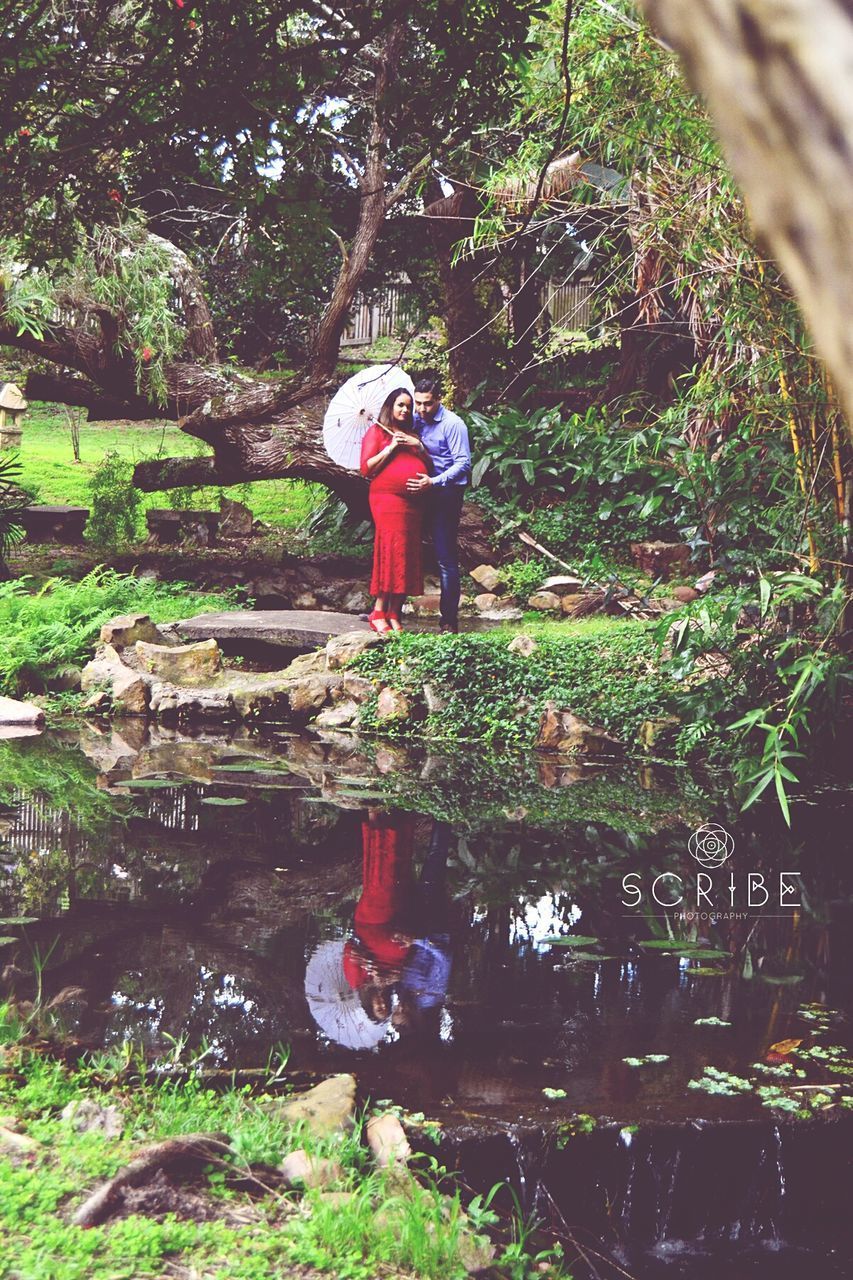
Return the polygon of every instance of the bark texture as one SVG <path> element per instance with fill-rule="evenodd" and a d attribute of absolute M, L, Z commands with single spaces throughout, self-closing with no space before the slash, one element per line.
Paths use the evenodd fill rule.
<path fill-rule="evenodd" d="M 492 338 L 488 315 L 477 296 L 476 287 L 481 269 L 481 262 L 471 255 L 455 258 L 457 243 L 472 233 L 476 217 L 481 211 L 480 200 L 470 188 L 460 187 L 451 196 L 436 199 L 425 208 L 424 215 L 437 260 L 444 299 L 444 312 L 449 344 L 449 370 L 456 398 L 460 403 L 486 377 L 492 357 Z"/>
<path fill-rule="evenodd" d="M 848 431 L 853 439 L 853 96 L 853 7 L 848 0 L 690 0 L 639 0 L 655 29 L 681 54 L 690 81 L 707 102 L 729 164 L 746 197 L 751 219 L 760 240 L 769 246 L 794 291 L 845 408 Z"/>

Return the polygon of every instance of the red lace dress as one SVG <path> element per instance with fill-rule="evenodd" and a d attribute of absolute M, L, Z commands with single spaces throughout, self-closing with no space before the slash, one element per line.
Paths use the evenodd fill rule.
<path fill-rule="evenodd" d="M 375 527 L 374 556 L 370 591 L 373 596 L 382 594 L 419 595 L 424 591 L 421 558 L 421 536 L 423 495 L 406 493 L 406 481 L 426 471 L 426 464 L 422 456 L 409 447 L 400 447 L 370 481 L 369 504 Z M 372 425 L 363 438 L 361 456 L 361 473 L 367 475 L 367 461 L 385 448 L 390 438 L 381 426 Z"/>

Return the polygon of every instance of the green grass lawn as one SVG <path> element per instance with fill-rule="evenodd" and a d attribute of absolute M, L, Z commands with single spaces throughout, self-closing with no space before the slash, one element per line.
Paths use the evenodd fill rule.
<path fill-rule="evenodd" d="M 23 421 L 23 437 L 19 456 L 24 487 L 35 492 L 34 501 L 44 504 L 54 503 L 89 506 L 88 480 L 105 454 L 112 450 L 134 463 L 149 458 L 190 455 L 207 452 L 198 442 L 169 423 L 82 423 L 80 429 L 80 464 L 74 463 L 69 426 L 63 409 L 33 402 Z M 257 518 L 288 531 L 298 528 L 325 492 L 322 487 L 299 481 L 273 480 L 254 482 L 222 490 L 205 486 L 176 492 L 191 499 L 180 503 L 198 509 L 218 509 L 220 493 L 246 503 Z M 143 509 L 173 506 L 175 490 L 143 494 Z"/>

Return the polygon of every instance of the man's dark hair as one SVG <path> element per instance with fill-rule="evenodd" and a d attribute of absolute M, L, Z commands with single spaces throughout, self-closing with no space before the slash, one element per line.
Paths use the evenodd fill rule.
<path fill-rule="evenodd" d="M 424 395 L 434 395 L 440 399 L 441 393 L 441 384 L 440 379 L 436 378 L 425 377 L 418 380 L 415 385 L 415 392 Z"/>

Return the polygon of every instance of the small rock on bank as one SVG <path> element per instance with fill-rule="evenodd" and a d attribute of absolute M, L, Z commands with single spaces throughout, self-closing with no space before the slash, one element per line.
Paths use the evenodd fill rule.
<path fill-rule="evenodd" d="M 304 1123 L 309 1132 L 317 1138 L 324 1138 L 339 1132 L 347 1132 L 353 1128 L 356 1102 L 356 1079 L 350 1074 L 340 1074 L 328 1078 L 305 1093 L 281 1103 L 273 1104 L 276 1113 L 280 1119 L 289 1124 Z"/>

